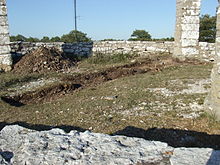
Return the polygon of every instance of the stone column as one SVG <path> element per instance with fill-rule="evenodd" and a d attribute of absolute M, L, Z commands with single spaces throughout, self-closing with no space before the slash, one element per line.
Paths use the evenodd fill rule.
<path fill-rule="evenodd" d="M 9 43 L 10 43 L 9 33 L 9 29 L 7 17 L 7 13 L 6 0 L 0 0 L 0 71 L 10 71 L 11 69 L 12 61 L 10 51 L 10 47 Z"/>
<path fill-rule="evenodd" d="M 217 9 L 217 20 L 216 27 L 217 31 L 216 38 L 216 50 L 215 63 L 212 72 L 211 76 L 212 84 L 211 90 L 208 96 L 205 101 L 205 109 L 213 116 L 218 120 L 220 121 L 220 0 L 217 1 L 219 1 L 219 5 Z"/>
<path fill-rule="evenodd" d="M 199 48 L 198 50 L 199 43 L 198 38 L 199 40 L 199 32 L 200 14 L 201 0 L 176 0 L 176 22 L 175 37 L 174 52 L 173 56 L 181 60 L 185 60 L 186 58 L 197 57 L 199 54 Z"/>

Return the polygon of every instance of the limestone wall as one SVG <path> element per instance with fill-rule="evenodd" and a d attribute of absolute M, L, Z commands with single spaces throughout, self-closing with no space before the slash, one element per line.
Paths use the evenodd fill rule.
<path fill-rule="evenodd" d="M 132 54 L 137 54 L 143 56 L 151 54 L 165 53 L 169 53 L 172 54 L 174 49 L 174 42 L 152 42 L 142 41 L 144 42 L 138 41 L 107 41 L 103 42 L 99 41 L 98 42 L 90 43 L 79 43 L 67 44 L 62 42 L 50 43 L 40 43 L 18 42 L 14 42 L 10 43 L 11 47 L 12 54 L 21 55 L 23 55 L 41 46 L 51 47 L 55 47 L 61 51 L 72 54 L 80 56 L 86 56 L 95 55 L 100 53 L 105 54 L 127 54 L 125 53 Z M 198 59 L 209 60 L 213 60 L 215 55 L 215 44 L 213 43 L 200 42 L 199 45 L 199 55 L 195 55 L 194 57 Z"/>
<path fill-rule="evenodd" d="M 9 30 L 8 26 L 7 13 L 6 0 L 0 0 L 0 71 L 2 70 L 7 71 L 11 70 L 11 68 L 12 62 L 10 53 L 9 38 Z"/>
<path fill-rule="evenodd" d="M 191 58 L 199 55 L 199 48 L 198 50 L 199 44 L 199 36 L 200 16 L 200 12 L 201 0 L 176 0 L 176 21 L 175 38 L 174 57 L 176 57 L 180 59 L 180 60 L 184 60 L 186 57 Z"/>
<path fill-rule="evenodd" d="M 51 42 L 47 43 L 39 42 L 11 42 L 10 45 L 11 49 L 11 53 L 14 55 L 24 55 L 38 48 L 43 46 L 48 47 L 54 47 L 63 52 L 72 54 L 82 56 L 88 56 L 92 54 L 92 51 L 93 43 L 71 43 L 71 44 L 60 42 Z"/>
<path fill-rule="evenodd" d="M 98 53 L 111 54 L 136 54 L 141 55 L 143 56 L 148 54 L 163 53 L 172 53 L 173 51 L 173 42 L 158 42 L 140 41 L 106 41 L 104 42 L 95 42 L 93 46 L 93 52 L 94 54 Z"/>

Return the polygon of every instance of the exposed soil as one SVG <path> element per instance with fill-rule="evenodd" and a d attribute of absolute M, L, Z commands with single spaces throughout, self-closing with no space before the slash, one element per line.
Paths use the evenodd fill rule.
<path fill-rule="evenodd" d="M 59 72 L 68 70 L 70 68 L 75 65 L 73 62 L 64 57 L 62 53 L 60 52 L 55 48 L 50 48 L 42 47 L 38 49 L 37 49 L 30 53 L 22 57 L 22 59 L 14 65 L 14 67 L 13 72 L 16 73 L 43 73 L 53 71 Z"/>
<path fill-rule="evenodd" d="M 46 102 L 54 100 L 62 96 L 70 93 L 76 90 L 79 90 L 88 87 L 93 87 L 108 81 L 114 80 L 122 77 L 133 76 L 131 75 L 142 74 L 148 72 L 158 72 L 166 68 L 181 65 L 185 65 L 190 63 L 197 64 L 201 64 L 201 62 L 195 61 L 189 61 L 181 62 L 166 56 L 167 57 L 163 57 L 147 58 L 141 61 L 121 66 L 113 67 L 98 72 L 81 74 L 73 76 L 64 77 L 61 81 L 61 83 L 48 87 L 34 91 L 28 92 L 14 96 L 5 96 L 1 97 L 2 100 L 13 106 L 22 106 L 28 104 L 41 102 Z M 54 50 L 50 50 L 46 48 L 41 48 L 31 54 L 31 56 L 24 57 L 22 61 L 15 66 L 15 71 L 23 71 L 19 67 L 23 65 L 27 65 L 32 60 L 34 66 L 27 69 L 26 72 L 40 71 L 38 72 L 44 71 L 45 65 L 40 63 L 46 60 L 47 62 L 52 61 L 52 65 L 48 63 L 47 67 L 58 71 L 61 68 L 68 68 L 71 64 L 65 60 L 62 60 L 60 55 Z M 33 57 L 37 58 L 39 55 L 38 63 L 37 61 L 35 66 L 33 61 L 34 61 Z M 60 63 L 59 66 L 55 64 Z M 39 68 L 36 71 L 35 68 Z M 54 56 L 53 59 L 50 57 Z M 55 62 L 53 61 L 55 58 Z"/>

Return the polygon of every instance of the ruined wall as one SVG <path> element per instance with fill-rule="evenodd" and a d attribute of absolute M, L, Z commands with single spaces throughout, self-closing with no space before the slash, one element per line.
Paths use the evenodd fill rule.
<path fill-rule="evenodd" d="M 194 57 L 199 55 L 199 48 L 198 50 L 199 44 L 199 40 L 198 42 L 199 36 L 199 29 L 200 17 L 199 19 L 200 14 L 201 0 L 176 0 L 176 23 L 175 36 L 174 57 L 184 60 L 187 56 L 189 58 Z"/>
<path fill-rule="evenodd" d="M 10 45 L 11 49 L 11 53 L 14 55 L 24 55 L 40 47 L 44 46 L 49 48 L 54 47 L 61 51 L 62 52 L 68 53 L 80 56 L 90 56 L 92 53 L 93 42 L 85 43 L 74 43 L 70 44 L 61 42 L 50 42 L 46 43 L 40 42 L 11 42 Z"/>
<path fill-rule="evenodd" d="M 3 71 L 7 71 L 11 70 L 12 61 L 11 58 L 9 42 L 9 30 L 8 26 L 7 13 L 6 0 L 0 0 L 0 71 L 5 70 Z"/>
<path fill-rule="evenodd" d="M 51 47 L 55 47 L 61 51 L 72 54 L 82 56 L 87 56 L 99 54 L 99 53 L 104 54 L 135 54 L 143 56 L 151 54 L 166 53 L 172 54 L 174 49 L 174 42 L 160 42 L 138 41 L 107 41 L 103 42 L 99 41 L 101 42 L 87 43 L 82 43 L 66 44 L 62 42 L 50 43 L 40 43 L 18 42 L 13 42 L 9 45 L 11 45 L 11 50 L 13 54 L 22 55 L 23 55 L 41 46 Z M 205 60 L 209 61 L 214 59 L 215 51 L 215 44 L 213 43 L 200 42 L 198 48 L 198 49 L 200 53 L 199 54 L 194 56 L 193 58 Z"/>
<path fill-rule="evenodd" d="M 219 4 L 219 6 L 217 10 L 217 26 L 216 43 L 216 48 L 215 63 L 212 72 L 211 76 L 212 86 L 209 94 L 207 98 L 206 99 L 205 103 L 207 111 L 212 115 L 218 120 L 220 121 L 220 0 L 218 0 Z"/>
<path fill-rule="evenodd" d="M 75 43 L 69 44 L 61 42 L 51 43 L 46 43 L 38 42 L 40 43 L 19 42 L 11 42 L 11 47 L 12 53 L 25 54 L 34 49 L 38 48 L 42 46 L 51 47 L 55 47 L 61 51 L 81 56 L 85 56 L 95 55 L 100 53 L 105 54 L 132 54 L 145 55 L 151 53 L 172 53 L 173 51 L 173 42 L 152 42 L 130 41 L 102 41 L 104 42 L 84 43 Z"/>

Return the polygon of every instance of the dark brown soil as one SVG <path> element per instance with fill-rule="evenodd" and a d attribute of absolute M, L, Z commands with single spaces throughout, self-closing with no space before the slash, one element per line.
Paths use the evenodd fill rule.
<path fill-rule="evenodd" d="M 133 76 L 131 75 L 142 74 L 147 72 L 151 72 L 153 73 L 158 72 L 166 68 L 175 66 L 180 65 L 185 65 L 190 63 L 197 64 L 201 64 L 201 62 L 194 61 L 190 61 L 180 62 L 168 57 L 164 58 L 156 58 L 152 59 L 148 58 L 141 61 L 121 66 L 113 67 L 107 69 L 99 72 L 82 74 L 78 75 L 65 77 L 62 79 L 62 83 L 58 84 L 48 87 L 32 92 L 28 92 L 15 96 L 9 97 L 7 96 L 0 98 L 4 101 L 8 103 L 13 106 L 22 106 L 26 104 L 48 102 L 56 99 L 62 96 L 73 92 L 73 91 L 82 89 L 88 87 L 93 87 L 108 81 L 114 80 L 122 77 Z M 49 50 L 45 48 L 42 48 L 33 53 L 33 55 L 38 54 L 38 52 L 49 52 Z M 43 72 L 43 67 L 42 70 L 38 70 Z M 65 67 L 68 65 L 64 65 Z M 27 58 L 23 59 L 24 60 Z"/>
<path fill-rule="evenodd" d="M 55 48 L 51 48 L 41 47 L 26 55 L 22 57 L 22 59 L 14 65 L 13 72 L 16 73 L 44 73 L 53 71 L 58 72 L 65 71 L 74 66 L 74 63 L 63 56 L 61 52 L 60 52 Z"/>

